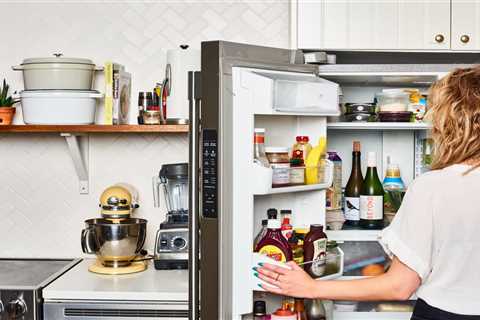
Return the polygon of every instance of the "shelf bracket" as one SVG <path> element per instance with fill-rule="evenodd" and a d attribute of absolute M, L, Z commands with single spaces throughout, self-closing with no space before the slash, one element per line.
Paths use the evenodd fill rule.
<path fill-rule="evenodd" d="M 60 135 L 65 138 L 69 152 L 75 168 L 79 181 L 79 190 L 80 194 L 89 194 L 89 185 L 88 162 L 88 154 L 89 140 L 88 135 L 82 137 L 86 138 L 81 142 L 82 135 L 78 134 L 70 133 L 61 133 Z"/>

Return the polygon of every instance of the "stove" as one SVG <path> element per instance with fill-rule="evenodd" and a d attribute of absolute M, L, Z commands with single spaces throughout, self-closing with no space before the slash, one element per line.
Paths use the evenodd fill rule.
<path fill-rule="evenodd" d="M 30 320 L 39 320 L 43 319 L 43 302 L 42 289 L 79 262 L 81 260 L 63 259 L 0 259 L 0 319 L 5 320 L 15 319 Z"/>

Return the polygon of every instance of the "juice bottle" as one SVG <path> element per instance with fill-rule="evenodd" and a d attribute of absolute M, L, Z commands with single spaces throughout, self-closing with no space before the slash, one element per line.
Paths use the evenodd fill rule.
<path fill-rule="evenodd" d="M 323 230 L 323 225 L 319 224 L 311 224 L 309 233 L 306 236 L 304 242 L 303 248 L 304 252 L 304 266 L 305 271 L 315 278 L 323 276 L 325 272 L 326 266 L 326 255 L 327 237 Z"/>
<path fill-rule="evenodd" d="M 255 251 L 265 255 L 277 261 L 284 262 L 291 261 L 293 257 L 292 256 L 292 251 L 286 239 L 282 234 L 281 229 L 281 225 L 279 220 L 269 219 L 267 226 L 267 231 L 264 237 L 261 239 L 256 248 Z"/>

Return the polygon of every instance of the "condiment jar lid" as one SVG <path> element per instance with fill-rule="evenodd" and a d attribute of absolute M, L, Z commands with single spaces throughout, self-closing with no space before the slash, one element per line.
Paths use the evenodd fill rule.
<path fill-rule="evenodd" d="M 266 153 L 288 153 L 288 148 L 286 147 L 266 147 L 265 150 Z"/>
<path fill-rule="evenodd" d="M 309 142 L 309 137 L 307 136 L 297 136 L 296 139 L 297 142 Z"/>

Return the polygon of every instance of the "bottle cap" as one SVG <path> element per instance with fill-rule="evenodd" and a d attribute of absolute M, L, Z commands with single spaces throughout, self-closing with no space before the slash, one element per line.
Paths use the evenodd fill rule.
<path fill-rule="evenodd" d="M 307 136 L 297 136 L 296 139 L 297 142 L 309 142 L 309 137 Z"/>
<path fill-rule="evenodd" d="M 353 144 L 353 151 L 356 152 L 360 152 L 361 146 L 360 141 L 354 141 Z"/>
<path fill-rule="evenodd" d="M 282 209 L 281 211 L 280 209 L 280 214 L 283 215 L 290 215 L 292 214 L 292 210 L 288 209 Z"/>
<path fill-rule="evenodd" d="M 255 128 L 254 131 L 254 133 L 265 133 L 265 128 Z"/>
<path fill-rule="evenodd" d="M 266 305 L 265 301 L 261 300 L 257 301 L 254 301 L 254 303 L 253 312 L 254 316 L 262 316 L 266 315 Z"/>
<path fill-rule="evenodd" d="M 277 219 L 278 212 L 277 209 L 273 208 L 271 208 L 267 210 L 267 215 L 268 219 Z"/>
<path fill-rule="evenodd" d="M 267 228 L 270 229 L 279 229 L 281 228 L 281 224 L 279 220 L 271 219 L 269 220 L 268 221 Z"/>
<path fill-rule="evenodd" d="M 263 219 L 262 222 L 262 226 L 267 226 L 268 222 L 268 220 L 267 219 Z"/>
<path fill-rule="evenodd" d="M 374 152 L 368 152 L 367 157 L 367 166 L 370 167 L 376 167 L 376 153 Z"/>
<path fill-rule="evenodd" d="M 315 230 L 323 230 L 323 225 L 321 224 L 311 224 L 310 227 L 310 231 Z"/>

